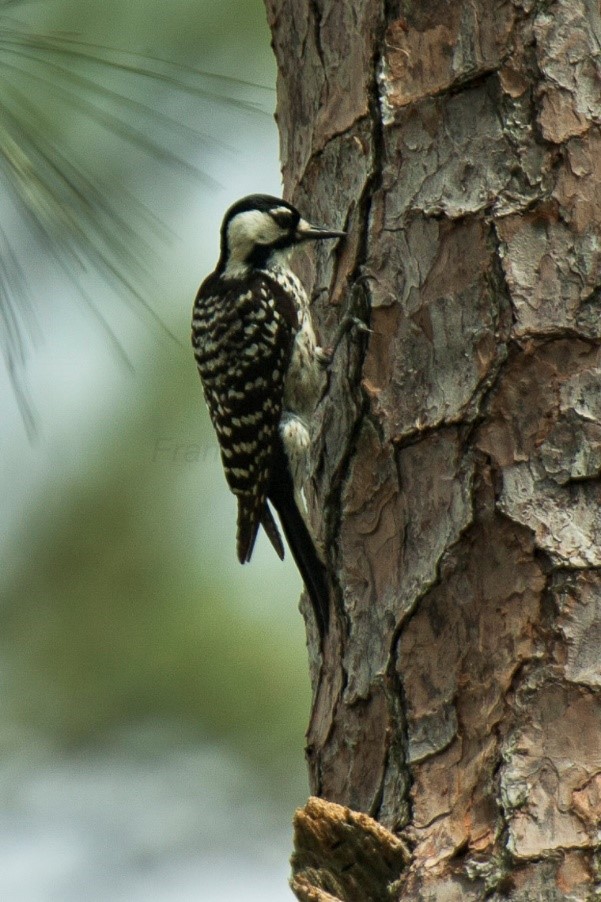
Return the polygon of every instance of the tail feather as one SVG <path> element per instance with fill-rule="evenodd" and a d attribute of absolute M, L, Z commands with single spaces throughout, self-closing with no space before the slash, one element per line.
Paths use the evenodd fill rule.
<path fill-rule="evenodd" d="M 260 524 L 262 525 L 278 556 L 282 561 L 284 557 L 284 546 L 276 523 L 266 502 L 261 503 L 253 496 L 238 495 L 237 546 L 237 553 L 240 564 L 248 563 L 251 559 Z"/>
<path fill-rule="evenodd" d="M 237 555 L 241 565 L 250 561 L 256 540 L 260 523 L 260 508 L 255 497 L 251 495 L 238 495 L 237 540 Z"/>
<path fill-rule="evenodd" d="M 265 503 L 261 517 L 261 523 L 268 537 L 280 560 L 284 559 L 285 552 L 280 533 L 269 508 L 267 504 Z"/>
<path fill-rule="evenodd" d="M 304 520 L 292 495 L 289 500 L 277 499 L 272 499 L 278 513 L 284 534 L 307 591 L 313 608 L 321 638 L 325 636 L 328 630 L 329 620 L 329 592 L 325 566 L 319 557 L 313 541 Z"/>
<path fill-rule="evenodd" d="M 295 500 L 293 483 L 283 449 L 282 448 L 273 467 L 268 496 L 278 514 L 282 528 L 291 552 L 304 583 L 312 605 L 321 638 L 328 632 L 330 596 L 325 565 L 320 558 L 303 516 Z"/>
<path fill-rule="evenodd" d="M 268 493 L 268 498 L 277 512 L 285 537 L 310 599 L 321 638 L 328 632 L 330 596 L 326 568 L 319 556 L 303 516 L 295 500 L 294 487 L 283 447 L 275 456 Z M 280 533 L 267 503 L 251 495 L 238 495 L 237 548 L 238 559 L 242 564 L 250 562 L 259 528 L 261 524 L 280 559 L 284 559 L 284 549 Z"/>

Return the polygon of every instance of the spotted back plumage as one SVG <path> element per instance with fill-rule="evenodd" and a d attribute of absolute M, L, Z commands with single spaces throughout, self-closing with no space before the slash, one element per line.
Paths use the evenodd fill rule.
<path fill-rule="evenodd" d="M 294 307 L 277 282 L 266 272 L 256 271 L 245 280 L 227 279 L 213 273 L 201 286 L 194 307 L 192 329 L 192 342 L 210 416 L 218 437 L 226 479 L 239 504 L 237 546 L 238 556 L 242 564 L 250 559 L 259 527 L 263 525 L 279 556 L 283 558 L 283 548 L 280 536 L 266 503 L 273 459 L 278 447 L 285 378 L 298 325 Z"/>

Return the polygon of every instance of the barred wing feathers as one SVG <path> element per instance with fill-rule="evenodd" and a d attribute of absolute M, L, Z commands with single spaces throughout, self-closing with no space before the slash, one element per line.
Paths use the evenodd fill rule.
<path fill-rule="evenodd" d="M 265 273 L 257 272 L 250 281 L 226 280 L 214 274 L 203 283 L 196 298 L 193 319 L 193 345 L 209 413 L 218 437 L 224 470 L 229 487 L 238 499 L 237 554 L 242 564 L 250 560 L 259 527 L 263 526 L 280 558 L 284 556 L 282 540 L 266 501 L 272 473 L 272 465 L 280 443 L 279 426 L 282 413 L 284 382 L 297 326 L 295 311 L 276 282 Z"/>

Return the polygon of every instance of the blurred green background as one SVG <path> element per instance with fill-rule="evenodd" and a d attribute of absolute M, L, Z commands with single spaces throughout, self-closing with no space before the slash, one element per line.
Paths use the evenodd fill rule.
<path fill-rule="evenodd" d="M 35 438 L 29 440 L 9 377 L 2 377 L 3 520 L 0 625 L 0 897 L 12 900 L 137 899 L 151 900 L 289 898 L 286 881 L 292 811 L 307 795 L 303 747 L 310 702 L 303 621 L 297 609 L 300 582 L 289 559 L 282 566 L 262 539 L 251 565 L 241 568 L 235 558 L 235 504 L 227 491 L 189 346 L 189 315 L 197 286 L 216 261 L 221 214 L 235 198 L 254 191 L 280 192 L 276 129 L 273 120 L 275 69 L 261 0 L 104 0 L 0 3 L 0 68 L 10 66 L 10 85 L 41 111 L 27 123 L 98 186 L 114 214 L 106 257 L 135 283 L 134 294 L 92 259 L 60 261 L 26 224 L 7 184 L 0 184 L 3 229 L 27 279 L 27 294 L 12 296 L 23 321 L 28 361 L 21 374 L 34 410 Z M 51 57 L 53 68 L 18 57 L 8 39 L 12 32 L 49 35 L 91 46 L 125 48 L 130 54 L 110 57 L 120 68 L 83 59 Z M 177 61 L 177 68 L 152 63 L 160 78 L 131 71 L 151 58 Z M 142 824 L 154 823 L 152 842 L 139 838 Z M 86 241 L 100 241 L 90 226 Z"/>

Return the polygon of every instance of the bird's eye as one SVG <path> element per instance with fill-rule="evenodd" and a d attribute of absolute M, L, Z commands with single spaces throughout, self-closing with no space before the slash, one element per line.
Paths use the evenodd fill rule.
<path fill-rule="evenodd" d="M 272 218 L 280 228 L 291 230 L 295 227 L 294 216 L 292 212 L 285 209 L 273 210 L 269 212 Z"/>

